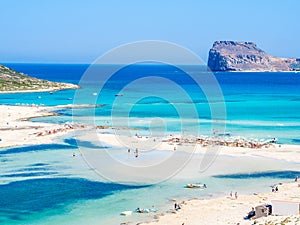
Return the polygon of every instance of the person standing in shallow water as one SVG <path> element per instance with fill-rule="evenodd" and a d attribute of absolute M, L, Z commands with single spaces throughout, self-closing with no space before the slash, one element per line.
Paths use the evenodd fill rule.
<path fill-rule="evenodd" d="M 136 147 L 135 153 L 135 157 L 138 158 L 138 149 Z"/>
<path fill-rule="evenodd" d="M 235 199 L 239 198 L 238 197 L 238 193 L 236 191 L 235 193 Z"/>
<path fill-rule="evenodd" d="M 127 150 L 128 154 L 128 159 L 130 155 L 130 153 L 131 150 L 130 149 Z"/>

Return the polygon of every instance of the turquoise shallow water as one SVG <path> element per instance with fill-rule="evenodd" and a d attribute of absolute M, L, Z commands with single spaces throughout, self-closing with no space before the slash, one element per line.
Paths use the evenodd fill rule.
<path fill-rule="evenodd" d="M 294 176 L 299 175 L 299 165 L 270 159 L 242 157 L 238 158 L 226 157 L 219 157 L 211 167 L 205 172 L 198 172 L 200 156 L 194 158 L 190 165 L 170 180 L 153 185 L 141 186 L 123 185 L 111 183 L 95 174 L 85 163 L 80 156 L 72 157 L 72 152 L 79 154 L 68 139 L 63 145 L 43 145 L 36 147 L 31 146 L 24 148 L 3 150 L 0 152 L 1 166 L 0 190 L 1 196 L 0 218 L 1 224 L 118 224 L 122 222 L 147 220 L 152 215 L 144 214 L 135 214 L 130 217 L 120 217 L 120 212 L 127 210 L 133 210 L 138 207 L 145 208 L 155 207 L 161 213 L 173 207 L 172 199 L 208 198 L 226 195 L 231 191 L 237 191 L 241 194 L 263 191 L 270 191 L 270 185 L 279 182 L 292 180 Z M 206 183 L 208 187 L 205 191 L 185 189 L 184 184 L 199 181 Z M 221 174 L 231 174 L 223 176 Z"/>
<path fill-rule="evenodd" d="M 68 121 L 82 122 L 100 125 L 128 126 L 140 129 L 139 133 L 150 135 L 150 131 L 163 131 L 167 134 L 171 133 L 211 135 L 214 129 L 220 127 L 220 132 L 226 124 L 224 132 L 237 136 L 244 136 L 254 138 L 278 138 L 280 143 L 300 144 L 300 131 L 300 76 L 296 73 L 217 73 L 215 76 L 222 91 L 222 96 L 212 94 L 208 100 L 203 91 L 185 73 L 174 67 L 166 66 L 145 65 L 125 68 L 113 76 L 99 92 L 99 86 L 104 83 L 98 75 L 95 82 L 85 81 L 80 91 L 68 90 L 52 93 L 1 94 L 0 104 L 33 104 L 54 105 L 90 103 L 105 104 L 94 111 L 90 109 L 60 110 L 61 116 L 35 119 L 33 121 L 64 123 Z M 299 164 L 260 158 L 245 158 L 219 157 L 209 169 L 202 173 L 198 171 L 200 156 L 196 156 L 187 167 L 173 178 L 162 183 L 148 186 L 124 185 L 112 183 L 94 173 L 80 156 L 73 137 L 66 137 L 52 145 L 31 146 L 0 150 L 0 203 L 0 224 L 118 224 L 129 221 L 142 221 L 150 216 L 137 214 L 126 218 L 119 216 L 120 211 L 133 210 L 138 207 L 149 208 L 153 206 L 162 212 L 172 207 L 171 199 L 218 196 L 235 190 L 241 193 L 251 193 L 255 191 L 269 191 L 269 184 L 291 179 L 300 172 Z M 28 64 L 9 64 L 15 69 L 41 78 L 74 83 L 78 83 L 88 65 L 50 65 Z M 184 184 L 198 181 L 205 182 L 209 187 L 204 191 L 193 191 L 183 188 Z M 223 107 L 227 110 L 225 114 L 211 114 L 212 107 Z M 98 151 L 112 151 L 116 154 L 124 154 L 122 149 L 107 148 Z M 79 143 L 87 148 L 93 149 L 93 144 L 88 141 Z M 185 69 L 190 73 L 198 73 L 197 68 L 191 66 Z M 145 80 L 140 79 L 150 76 L 163 77 L 158 80 L 153 78 Z M 150 123 L 154 118 L 159 118 L 164 123 Z M 205 79 L 206 75 L 203 71 L 198 74 Z M 215 86 L 208 83 L 210 90 L 214 90 Z M 77 157 L 72 157 L 72 152 L 76 152 Z M 217 176 L 223 174 L 232 174 L 229 176 Z M 102 68 L 100 74 L 108 68 Z M 124 96 L 114 96 L 120 93 Z"/>
<path fill-rule="evenodd" d="M 150 208 L 153 206 L 161 212 L 172 208 L 173 204 L 170 200 L 175 199 L 203 198 L 227 195 L 230 191 L 237 191 L 241 193 L 249 193 L 270 190 L 270 184 L 292 180 L 294 176 L 299 175 L 299 165 L 270 159 L 242 157 L 238 158 L 226 157 L 219 157 L 211 167 L 204 172 L 198 172 L 200 156 L 196 156 L 186 168 L 170 180 L 153 185 L 141 186 L 123 185 L 111 183 L 95 174 L 85 163 L 79 155 L 78 150 L 74 149 L 73 142 L 68 139 L 63 144 L 32 146 L 4 150 L 0 151 L 1 168 L 0 189 L 1 197 L 0 218 L 1 224 L 117 224 L 128 221 L 140 221 L 147 220 L 150 215 L 135 214 L 130 217 L 123 218 L 118 214 L 125 210 L 133 210 L 138 207 Z M 199 181 L 206 183 L 208 187 L 205 191 L 185 189 L 184 184 Z M 72 157 L 72 152 L 76 152 L 77 157 Z M 224 176 L 221 174 L 230 174 Z"/>
<path fill-rule="evenodd" d="M 226 132 L 236 136 L 247 136 L 255 138 L 266 138 L 277 137 L 280 143 L 299 144 L 300 117 L 299 113 L 300 107 L 300 73 L 238 73 L 218 73 L 214 75 L 218 83 L 214 85 L 208 82 L 203 84 L 212 92 L 206 94 L 204 89 L 198 85 L 183 71 L 172 66 L 154 65 L 141 65 L 125 67 L 114 75 L 103 85 L 101 75 L 108 71 L 109 66 L 98 66 L 95 71 L 87 73 L 94 79 L 93 83 L 90 77 L 80 81 L 89 65 L 50 65 L 28 64 L 8 64 L 13 68 L 38 77 L 58 81 L 63 81 L 82 84 L 82 88 L 76 92 L 72 90 L 61 91 L 52 95 L 48 93 L 9 94 L 1 95 L 0 104 L 42 104 L 46 105 L 92 103 L 105 104 L 104 106 L 93 111 L 85 109 L 79 109 L 74 111 L 66 110 L 59 112 L 66 115 L 65 120 L 69 120 L 71 115 L 75 116 L 75 120 L 94 121 L 86 119 L 95 116 L 96 125 L 107 125 L 107 121 L 111 122 L 109 117 L 120 118 L 129 118 L 130 126 L 149 129 L 148 121 L 155 117 L 163 118 L 166 122 L 167 130 L 179 132 L 194 130 L 200 135 L 210 135 L 214 125 L 223 130 L 224 124 L 221 120 L 226 119 Z M 185 71 L 190 74 L 196 74 L 202 80 L 207 79 L 208 75 L 194 66 L 186 66 Z M 178 126 L 178 118 L 191 121 Z M 225 108 L 225 112 L 220 114 L 211 112 L 215 109 L 217 110 Z M 221 89 L 221 97 L 217 92 L 218 85 Z M 64 120 L 60 117 L 51 119 L 58 121 Z M 48 117 L 40 120 L 50 121 Z M 115 97 L 120 93 L 124 95 L 120 97 Z M 220 120 L 219 126 L 216 120 Z"/>

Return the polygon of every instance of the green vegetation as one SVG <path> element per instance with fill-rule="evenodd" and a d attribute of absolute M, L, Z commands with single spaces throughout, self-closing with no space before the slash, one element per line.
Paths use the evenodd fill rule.
<path fill-rule="evenodd" d="M 54 82 L 38 79 L 18 72 L 12 69 L 6 67 L 2 65 L 0 65 L 0 91 L 8 92 L 21 91 L 25 91 L 45 89 L 54 90 L 72 88 L 76 88 L 75 84 L 73 86 L 69 84 Z"/>

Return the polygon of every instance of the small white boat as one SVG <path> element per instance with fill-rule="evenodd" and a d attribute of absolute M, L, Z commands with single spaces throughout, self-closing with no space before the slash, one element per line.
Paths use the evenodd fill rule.
<path fill-rule="evenodd" d="M 206 184 L 188 184 L 184 187 L 189 188 L 198 188 L 203 189 L 207 188 Z"/>
<path fill-rule="evenodd" d="M 132 215 L 133 211 L 125 211 L 121 212 L 121 215 L 126 216 Z"/>
<path fill-rule="evenodd" d="M 116 98 L 118 96 L 123 96 L 123 94 L 115 94 Z"/>

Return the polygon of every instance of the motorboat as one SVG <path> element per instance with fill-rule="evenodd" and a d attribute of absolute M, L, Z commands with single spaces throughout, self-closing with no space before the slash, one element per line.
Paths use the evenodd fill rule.
<path fill-rule="evenodd" d="M 126 216 L 132 215 L 133 211 L 125 211 L 121 212 L 121 215 Z"/>

